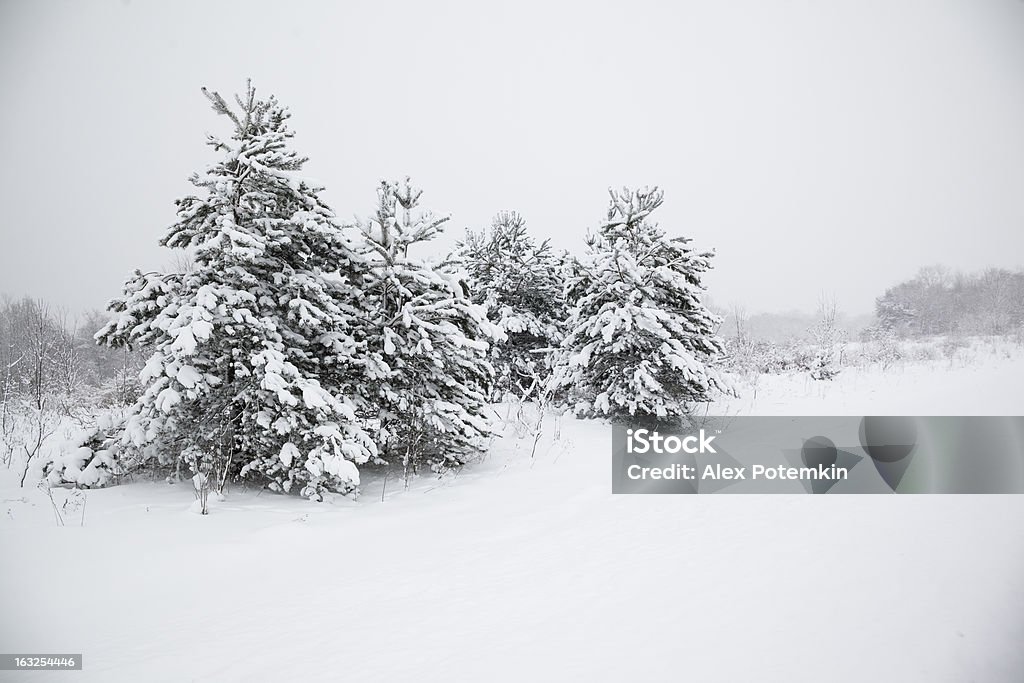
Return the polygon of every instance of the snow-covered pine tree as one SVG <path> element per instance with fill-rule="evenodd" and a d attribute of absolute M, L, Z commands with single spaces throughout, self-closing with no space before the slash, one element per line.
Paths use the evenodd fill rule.
<path fill-rule="evenodd" d="M 611 199 L 606 222 L 588 238 L 588 250 L 572 269 L 576 273 L 567 284 L 567 298 L 572 304 L 569 332 L 561 348 L 551 387 L 566 392 L 571 407 L 579 416 L 671 420 L 688 415 L 697 403 L 708 401 L 713 391 L 727 388 L 711 365 L 723 352 L 723 345 L 715 334 L 720 321 L 703 305 L 701 276 L 710 269 L 712 253 L 697 252 L 689 246 L 689 238 L 669 238 L 649 217 L 663 203 L 663 192 L 656 189 L 610 191 Z"/>
<path fill-rule="evenodd" d="M 435 237 L 448 219 L 418 209 L 421 191 L 412 187 L 408 178 L 403 183 L 383 181 L 378 189 L 378 206 L 375 216 L 358 224 L 370 243 L 373 268 L 365 296 L 378 325 L 368 333 L 370 350 L 377 362 L 375 375 L 368 384 L 367 402 L 377 406 L 378 446 L 384 459 L 404 464 L 407 472 L 426 464 L 436 471 L 463 464 L 470 455 L 484 450 L 491 427 L 486 408 L 486 390 L 494 370 L 486 360 L 489 344 L 504 337 L 500 329 L 488 322 L 485 309 L 470 301 L 464 274 L 444 270 L 409 255 L 410 248 Z"/>
<path fill-rule="evenodd" d="M 108 306 L 117 316 L 96 335 L 101 343 L 147 348 L 152 353 L 140 376 L 145 388 L 129 419 L 124 440 L 167 463 L 185 457 L 196 472 L 220 488 L 230 475 L 265 476 L 274 490 L 290 491 L 301 487 L 303 495 L 319 500 L 325 490 L 351 493 L 359 483 L 357 465 L 375 457 L 375 445 L 357 420 L 354 388 L 363 375 L 365 346 L 357 337 L 358 302 L 365 266 L 356 244 L 335 222 L 332 213 L 319 197 L 319 189 L 296 176 L 306 160 L 287 147 L 293 133 L 286 124 L 291 114 L 273 97 L 258 100 L 251 84 L 233 108 L 216 92 L 203 91 L 216 112 L 229 120 L 234 128 L 229 140 L 209 136 L 208 144 L 222 156 L 216 164 L 190 178 L 200 195 L 177 200 L 177 220 L 160 243 L 172 249 L 186 248 L 194 252 L 194 266 L 185 272 L 169 274 L 137 273 L 126 282 L 124 295 Z"/>
<path fill-rule="evenodd" d="M 458 246 L 452 261 L 465 269 L 469 277 L 472 301 L 485 307 L 488 319 L 506 333 L 508 339 L 491 345 L 490 360 L 496 371 L 490 398 L 499 400 L 508 393 L 523 397 L 535 396 L 542 391 L 549 377 L 551 352 L 558 347 L 564 337 L 564 326 L 567 314 L 563 293 L 564 286 L 559 263 L 547 240 L 537 243 L 527 232 L 525 221 L 517 212 L 501 212 L 495 217 L 489 230 L 469 231 Z"/>

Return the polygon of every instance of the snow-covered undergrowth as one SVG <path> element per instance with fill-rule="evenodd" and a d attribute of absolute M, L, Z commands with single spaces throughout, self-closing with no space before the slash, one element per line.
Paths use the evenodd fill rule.
<path fill-rule="evenodd" d="M 777 374 L 742 374 L 733 376 L 738 397 L 719 400 L 709 409 L 709 413 L 776 415 L 856 415 L 883 414 L 932 415 L 1024 415 L 1024 346 L 1011 339 L 981 338 L 961 340 L 938 338 L 933 340 L 900 342 L 898 360 L 878 361 L 871 343 L 852 343 L 847 350 L 847 359 L 833 380 L 813 380 L 807 372 L 785 372 Z"/>
<path fill-rule="evenodd" d="M 72 674 L 33 672 L 30 680 L 125 681 L 480 681 L 562 680 L 611 681 L 1012 681 L 1024 670 L 1024 542 L 1024 498 L 1017 496 L 611 496 L 608 425 L 549 415 L 538 443 L 508 405 L 494 408 L 506 426 L 485 460 L 439 478 L 400 479 L 367 474 L 358 502 L 336 496 L 320 504 L 237 486 L 204 517 L 189 512 L 190 484 L 142 481 L 94 490 L 18 488 L 15 468 L 0 470 L 0 589 L 5 600 L 0 649 L 11 652 L 81 652 L 85 670 Z M 762 376 L 710 411 L 751 414 L 1021 414 L 1024 410 L 1024 355 L 1010 347 L 973 345 L 970 356 L 845 369 L 832 381 L 811 381 L 802 373 Z"/>

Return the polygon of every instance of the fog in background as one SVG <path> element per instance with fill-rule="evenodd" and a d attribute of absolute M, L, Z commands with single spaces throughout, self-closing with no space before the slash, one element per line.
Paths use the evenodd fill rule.
<path fill-rule="evenodd" d="M 204 145 L 205 132 L 229 133 L 198 90 L 204 85 L 230 95 L 251 76 L 261 94 L 275 94 L 292 109 L 296 149 L 312 157 L 305 174 L 327 185 L 326 199 L 343 218 L 372 211 L 378 179 L 409 174 L 425 189 L 424 205 L 453 216 L 449 234 L 436 250 L 447 249 L 466 227 L 481 228 L 501 208 L 521 211 L 534 234 L 577 252 L 587 231 L 604 217 L 607 186 L 657 184 L 667 190 L 660 225 L 719 253 L 708 283 L 714 302 L 753 311 L 813 310 L 825 293 L 849 313 L 867 313 L 884 289 L 932 262 L 965 269 L 1023 264 L 1024 237 L 1024 3 L 1017 0 L 684 3 L 664 2 L 485 3 L 347 2 L 335 7 L 309 2 L 72 2 L 0 0 L 0 293 L 39 296 L 75 312 L 104 305 L 133 268 L 164 268 L 174 257 L 156 244 L 174 218 L 173 200 L 190 190 L 185 178 L 215 159 Z"/>

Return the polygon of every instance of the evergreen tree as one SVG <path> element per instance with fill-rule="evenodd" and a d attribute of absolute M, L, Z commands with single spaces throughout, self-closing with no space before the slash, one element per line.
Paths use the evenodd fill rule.
<path fill-rule="evenodd" d="M 291 114 L 273 98 L 259 100 L 251 83 L 235 109 L 216 93 L 203 90 L 216 113 L 229 119 L 234 129 L 229 140 L 209 136 L 208 144 L 221 155 L 219 162 L 190 180 L 200 193 L 177 200 L 177 220 L 160 243 L 171 249 L 189 248 L 194 254 L 194 266 L 179 274 L 137 273 L 126 283 L 124 295 L 109 304 L 116 318 L 96 335 L 108 345 L 144 346 L 152 353 L 141 375 L 144 389 L 128 421 L 126 440 L 147 457 L 158 456 L 164 463 L 185 457 L 201 479 L 221 485 L 231 474 L 264 476 L 275 490 L 290 491 L 301 485 L 303 495 L 319 500 L 324 490 L 353 492 L 359 481 L 356 464 L 375 458 L 375 446 L 356 418 L 355 387 L 366 372 L 365 343 L 358 338 L 358 302 L 366 267 L 355 242 L 340 229 L 315 188 L 296 175 L 306 160 L 287 147 L 293 133 L 286 124 Z"/>
<path fill-rule="evenodd" d="M 463 464 L 471 454 L 484 450 L 491 427 L 486 413 L 486 390 L 494 371 L 486 359 L 489 342 L 502 339 L 502 331 L 489 323 L 484 308 L 471 302 L 464 274 L 449 272 L 409 255 L 410 248 L 434 238 L 448 219 L 418 209 L 421 191 L 412 187 L 408 178 L 402 183 L 384 181 L 379 187 L 377 214 L 358 224 L 369 242 L 372 271 L 366 291 L 366 304 L 377 324 L 367 332 L 373 361 L 366 396 L 367 403 L 376 406 L 377 443 L 385 460 L 402 462 L 409 472 L 426 463 L 436 471 Z"/>
<path fill-rule="evenodd" d="M 710 365 L 725 351 L 715 332 L 720 322 L 702 303 L 702 275 L 709 270 L 712 254 L 693 251 L 687 238 L 670 238 L 650 220 L 650 214 L 663 203 L 663 192 L 656 189 L 612 191 L 606 222 L 588 240 L 586 253 L 573 268 L 575 274 L 567 285 L 567 297 L 573 305 L 568 334 L 562 346 L 552 387 L 566 391 L 575 412 L 582 416 L 636 417 L 671 420 L 688 414 L 696 403 L 709 401 L 714 390 L 723 390 L 725 385 Z"/>
<path fill-rule="evenodd" d="M 506 333 L 507 340 L 492 345 L 490 358 L 496 372 L 491 398 L 497 400 L 509 392 L 521 396 L 532 396 L 541 391 L 549 376 L 551 351 L 558 347 L 564 337 L 564 327 L 567 311 L 563 295 L 564 286 L 559 263 L 547 240 L 537 243 L 528 235 L 524 219 L 516 212 L 501 212 L 494 218 L 490 230 L 468 231 L 465 240 L 459 244 L 454 261 L 466 269 L 469 277 L 472 301 L 486 308 L 488 319 Z"/>

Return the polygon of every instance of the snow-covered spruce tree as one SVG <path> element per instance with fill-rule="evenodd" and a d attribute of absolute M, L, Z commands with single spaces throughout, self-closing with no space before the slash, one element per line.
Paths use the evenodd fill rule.
<path fill-rule="evenodd" d="M 185 458 L 197 474 L 218 488 L 232 475 L 265 477 L 273 490 L 293 491 L 318 500 L 326 490 L 350 493 L 359 484 L 357 465 L 375 457 L 375 446 L 357 420 L 353 386 L 362 378 L 365 346 L 359 341 L 355 322 L 364 266 L 356 244 L 338 227 L 316 188 L 295 176 L 306 160 L 289 149 L 288 111 L 273 98 L 258 100 L 251 85 L 233 108 L 218 93 L 202 90 L 217 112 L 234 126 L 229 140 L 210 136 L 208 144 L 222 156 L 216 164 L 190 178 L 200 194 L 177 200 L 177 220 L 160 243 L 172 249 L 186 248 L 194 252 L 194 266 L 185 272 L 170 274 L 137 273 L 126 283 L 124 295 L 109 304 L 116 318 L 96 335 L 101 343 L 147 348 L 152 353 L 140 376 L 144 389 L 129 418 L 124 440 L 167 463 Z"/>
<path fill-rule="evenodd" d="M 491 345 L 490 360 L 496 371 L 490 398 L 497 400 L 510 393 L 520 397 L 532 397 L 541 392 L 549 377 L 551 352 L 558 347 L 564 337 L 564 326 L 567 314 L 563 293 L 564 285 L 557 258 L 547 240 L 538 243 L 528 235 L 524 219 L 517 212 L 501 212 L 495 217 L 489 230 L 467 231 L 466 237 L 457 247 L 452 261 L 465 269 L 469 278 L 472 301 L 485 307 L 488 319 L 507 334 L 506 340 Z"/>
<path fill-rule="evenodd" d="M 375 374 L 366 385 L 368 403 L 377 405 L 376 424 L 379 430 L 376 442 L 385 461 L 402 463 L 407 473 L 427 464 L 435 471 L 457 466 L 486 447 L 486 438 L 492 431 L 486 412 L 486 390 L 494 372 L 487 360 L 489 342 L 502 340 L 502 330 L 488 322 L 485 309 L 470 300 L 464 274 L 446 271 L 409 255 L 410 248 L 435 237 L 447 220 L 417 209 L 421 193 L 406 180 L 401 183 L 383 181 L 378 190 L 378 206 L 375 216 L 358 224 L 369 241 L 373 269 L 365 295 L 377 327 L 368 332 L 370 350 L 374 358 Z"/>
<path fill-rule="evenodd" d="M 588 249 L 572 270 L 576 273 L 567 284 L 567 298 L 572 304 L 569 332 L 561 348 L 551 387 L 565 391 L 570 405 L 579 416 L 673 420 L 689 414 L 697 403 L 708 401 L 713 391 L 727 389 L 711 365 L 723 352 L 723 345 L 715 334 L 720 321 L 703 305 L 701 277 L 710 268 L 711 253 L 693 251 L 687 238 L 669 238 L 649 217 L 663 203 L 663 191 L 654 189 L 610 191 L 611 199 L 606 221 L 587 241 Z"/>

